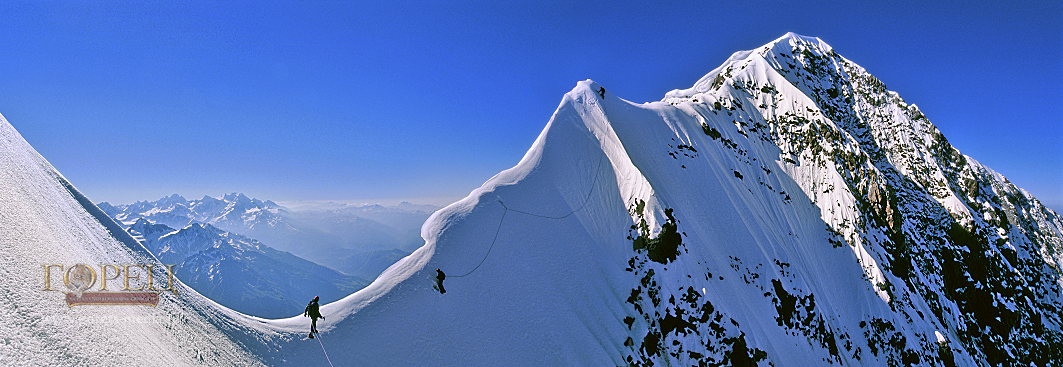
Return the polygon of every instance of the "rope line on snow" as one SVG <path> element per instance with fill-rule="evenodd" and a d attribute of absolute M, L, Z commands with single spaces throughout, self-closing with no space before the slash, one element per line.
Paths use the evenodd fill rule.
<path fill-rule="evenodd" d="M 468 272 L 462 275 L 452 276 L 455 278 L 464 277 L 470 274 L 479 268 L 484 262 L 493 248 L 494 245 L 501 228 L 505 215 L 509 211 L 508 210 L 504 211 L 493 239 L 491 245 L 483 258 L 478 264 L 478 265 Z"/>
<path fill-rule="evenodd" d="M 319 333 L 316 339 L 317 339 L 329 364 L 330 364 L 330 366 L 334 367 L 323 345 L 320 338 L 320 334 Z"/>
<path fill-rule="evenodd" d="M 599 175 L 601 166 L 605 157 L 604 153 L 600 159 L 589 191 L 584 201 L 579 208 L 573 210 L 567 214 L 559 217 L 555 216 L 549 216 L 536 214 L 507 207 L 501 199 L 497 200 L 504 209 L 494 236 L 487 252 L 478 265 L 468 272 L 462 275 L 450 276 L 456 278 L 464 277 L 469 275 L 478 269 L 482 265 L 489 255 L 495 244 L 506 214 L 510 211 L 536 217 L 548 219 L 563 219 L 568 217 L 584 208 L 593 194 L 597 179 Z"/>

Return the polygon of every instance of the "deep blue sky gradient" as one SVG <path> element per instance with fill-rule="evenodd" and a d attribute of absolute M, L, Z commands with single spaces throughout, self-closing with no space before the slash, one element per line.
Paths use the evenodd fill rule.
<path fill-rule="evenodd" d="M 547 122 L 563 95 L 580 80 L 593 79 L 621 98 L 636 102 L 657 101 L 669 90 L 688 87 L 736 51 L 756 48 L 790 31 L 823 39 L 842 55 L 864 67 L 910 103 L 916 103 L 958 149 L 998 171 L 1057 210 L 1063 209 L 1063 9 L 1059 1 L 1029 2 L 684 2 L 650 5 L 610 1 L 448 2 L 273 1 L 109 2 L 14 2 L 0 4 L 0 111 L 31 144 L 92 200 L 125 203 L 179 193 L 190 198 L 236 191 L 275 201 L 320 200 L 445 202 L 462 197 L 496 173 L 516 164 Z"/>

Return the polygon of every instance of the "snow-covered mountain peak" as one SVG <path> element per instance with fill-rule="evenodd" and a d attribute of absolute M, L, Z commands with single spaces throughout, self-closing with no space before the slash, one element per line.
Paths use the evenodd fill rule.
<path fill-rule="evenodd" d="M 810 67 L 809 63 L 828 62 L 820 67 L 835 67 L 843 58 L 835 53 L 832 47 L 817 37 L 809 37 L 790 32 L 783 36 L 760 47 L 750 50 L 736 52 L 722 64 L 698 80 L 691 88 L 674 90 L 667 93 L 662 101 L 672 103 L 699 101 L 705 103 L 714 103 L 722 96 L 738 90 L 746 89 L 742 85 L 756 84 L 776 92 L 779 84 L 792 84 L 799 90 L 803 81 L 792 80 L 791 70 Z M 800 90 L 802 94 L 808 91 Z"/>
<path fill-rule="evenodd" d="M 322 308 L 320 345 L 298 340 L 309 322 L 301 316 L 278 320 L 247 319 L 208 307 L 197 309 L 231 334 L 246 333 L 249 341 L 230 349 L 254 348 L 255 358 L 280 364 L 306 364 L 330 345 L 359 346 L 329 350 L 333 360 L 359 365 L 541 365 L 925 365 L 1048 365 L 1061 360 L 1063 295 L 1059 256 L 1063 249 L 1063 219 L 998 174 L 956 151 L 922 114 L 862 68 L 838 55 L 820 40 L 789 34 L 761 48 L 737 53 L 690 88 L 670 92 L 663 101 L 634 105 L 587 79 L 565 95 L 552 117 L 520 162 L 488 180 L 462 200 L 434 213 L 421 228 L 424 245 L 383 272 L 370 286 Z M 62 192 L 12 205 L 0 199 L 0 231 L 27 226 L 46 239 L 55 210 L 38 208 L 66 195 Z M 239 195 L 189 204 L 211 206 L 209 223 L 268 223 L 270 210 L 235 210 Z M 232 262 L 217 259 L 242 254 L 226 239 L 197 255 L 203 277 Z M 0 177 L 0 187 L 56 187 L 58 173 L 27 183 L 19 174 Z M 447 273 L 445 295 L 433 288 L 437 268 Z M 74 245 L 79 250 L 115 244 L 105 238 L 92 246 Z M 7 325 L 17 312 L 1 308 Z M 58 227 L 79 231 L 82 221 Z M 30 258 L 30 252 L 1 258 Z M 0 292 L 18 288 L 6 282 Z"/>
<path fill-rule="evenodd" d="M 178 203 L 182 203 L 188 201 L 180 195 L 175 193 L 167 197 L 165 197 L 157 201 L 156 203 L 164 205 L 172 205 Z"/>
<path fill-rule="evenodd" d="M 608 256 L 625 256 L 615 228 L 628 226 L 626 247 L 635 251 L 626 269 L 639 279 L 626 301 L 639 314 L 600 316 L 626 319 L 629 349 L 605 364 L 684 364 L 689 358 L 726 364 L 730 358 L 796 365 L 825 361 L 870 365 L 1000 363 L 1037 345 L 1022 361 L 1044 362 L 1059 343 L 1060 314 L 1042 320 L 1044 310 L 1059 310 L 1061 274 L 1055 265 L 1063 236 L 1061 218 L 996 174 L 959 154 L 916 107 L 817 38 L 788 34 L 760 48 L 737 53 L 688 89 L 669 92 L 661 103 L 633 104 L 611 95 L 591 80 L 580 82 L 565 97 L 547 126 L 518 165 L 495 176 L 465 200 L 438 212 L 423 226 L 427 246 L 410 257 L 410 266 L 432 256 L 425 268 L 452 269 L 472 260 L 461 257 L 462 248 L 480 248 L 501 264 L 525 256 L 551 256 L 522 250 L 484 249 L 468 238 L 482 238 L 482 234 L 462 232 L 463 223 L 492 234 L 493 218 L 504 218 L 498 229 L 525 234 L 518 243 L 570 254 L 587 245 L 599 258 L 581 260 L 581 268 L 602 266 L 592 282 L 615 284 L 622 281 L 608 274 Z M 704 340 L 709 324 L 672 317 L 692 312 L 687 306 L 663 306 L 666 293 L 727 315 L 736 329 L 726 340 L 750 340 L 724 347 Z M 536 280 L 553 272 L 574 272 L 556 261 L 528 271 Z M 654 256 L 668 236 L 681 239 L 676 257 Z M 582 318 L 554 315 L 559 320 L 606 328 Z M 1024 331 L 1048 326 L 1054 341 Z M 563 231 L 571 223 L 549 221 L 570 217 L 579 223 L 576 232 Z M 511 207 L 532 218 L 510 220 Z M 1026 302 L 1014 296 L 1026 292 L 1040 295 Z M 476 282 L 477 292 L 484 292 L 496 284 Z M 813 351 L 790 348 L 805 343 L 813 346 Z M 1004 300 L 990 306 L 976 299 Z M 617 206 L 627 219 L 617 224 Z M 1005 275 L 1015 271 L 1025 275 L 1023 280 Z M 584 236 L 594 240 L 584 243 L 571 238 Z M 538 234 L 545 227 L 560 234 Z M 702 337 L 695 343 L 686 329 Z M 778 356 L 802 356 L 789 361 Z"/>
<path fill-rule="evenodd" d="M 793 32 L 787 32 L 786 34 L 762 47 L 774 48 L 780 45 L 784 45 L 784 51 L 790 51 L 788 49 L 803 43 L 811 45 L 822 52 L 826 53 L 834 50 L 833 48 L 821 39 L 817 37 L 804 36 Z"/>
<path fill-rule="evenodd" d="M 246 207 L 261 203 L 261 201 L 257 200 L 253 200 L 242 193 L 237 193 L 233 192 L 235 193 L 225 194 L 220 200 L 233 204 Z"/>
<path fill-rule="evenodd" d="M 138 241 L 153 241 L 172 232 L 176 232 L 174 229 L 163 224 L 156 224 L 144 218 L 138 218 L 133 224 L 129 226 L 129 233 L 137 237 Z"/>
<path fill-rule="evenodd" d="M 209 224 L 193 223 L 172 233 L 172 235 L 183 236 L 211 236 L 221 234 L 223 231 Z"/>

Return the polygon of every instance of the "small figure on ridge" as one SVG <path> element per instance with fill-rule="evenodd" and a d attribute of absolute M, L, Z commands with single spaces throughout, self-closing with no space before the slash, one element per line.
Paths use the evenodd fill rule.
<path fill-rule="evenodd" d="M 307 337 L 312 339 L 315 338 L 313 334 L 318 332 L 316 329 L 316 323 L 318 318 L 324 319 L 324 317 L 320 314 L 319 309 L 319 297 L 315 296 L 313 300 L 307 305 L 304 311 L 304 317 L 310 317 L 312 320 L 311 330 Z"/>
<path fill-rule="evenodd" d="M 444 280 L 446 276 L 444 272 L 437 268 L 436 271 L 437 271 L 436 282 L 436 289 L 440 291 L 441 294 L 445 294 L 446 292 L 445 288 L 443 286 L 443 280 Z"/>

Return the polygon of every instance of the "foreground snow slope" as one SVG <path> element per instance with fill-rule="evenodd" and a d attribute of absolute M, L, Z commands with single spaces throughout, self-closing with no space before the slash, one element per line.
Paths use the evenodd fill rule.
<path fill-rule="evenodd" d="M 235 314 L 223 309 L 181 284 L 176 285 L 179 297 L 169 292 L 161 293 L 158 306 L 66 306 L 63 292 L 45 291 L 44 264 L 63 264 L 66 268 L 80 263 L 99 268 L 97 264 L 154 264 L 159 268 L 157 260 L 79 192 L 25 141 L 6 120 L 0 117 L 0 191 L 0 324 L 0 365 L 129 365 L 146 364 L 177 365 L 259 365 L 259 359 L 241 346 L 241 342 L 274 334 L 264 329 L 249 335 L 245 327 L 231 321 Z M 65 291 L 60 270 L 52 270 L 52 288 Z M 241 340 L 227 337 L 226 332 L 251 336 Z M 155 279 L 165 279 L 164 273 L 156 272 Z"/>
<path fill-rule="evenodd" d="M 340 365 L 775 365 L 977 365 L 1005 363 L 1044 365 L 1060 361 L 1060 262 L 1063 220 L 995 172 L 956 151 L 918 110 L 818 39 L 789 34 L 756 50 L 739 52 L 689 89 L 670 92 L 662 102 L 635 104 L 618 98 L 591 81 L 580 82 L 564 98 L 540 136 L 517 166 L 496 175 L 466 198 L 435 213 L 422 228 L 425 245 L 384 272 L 369 287 L 322 307 L 321 343 L 301 339 L 309 321 L 302 317 L 266 321 L 232 313 L 189 291 L 167 303 L 173 331 L 156 333 L 155 323 L 144 327 L 150 338 L 119 338 L 98 347 L 123 356 L 148 345 L 178 362 L 197 363 L 187 351 L 201 349 L 220 362 L 247 358 L 273 365 L 327 364 L 322 348 Z M 55 249 L 56 262 L 111 261 L 92 257 L 141 256 L 144 250 L 107 233 L 91 204 L 75 205 L 59 176 L 36 155 L 38 176 L 4 183 L 35 194 L 29 199 L 4 191 L 4 214 L 5 268 L 40 266 L 23 242 Z M 5 286 L 5 297 L 26 296 L 36 298 L 4 311 L 4 323 L 19 325 L 23 333 L 41 333 L 25 314 L 36 305 L 56 301 L 34 288 Z M 88 329 L 72 312 L 110 313 L 112 308 L 55 309 L 45 313 L 67 318 L 53 323 Z M 92 241 L 64 240 L 54 229 L 85 228 Z M 445 296 L 431 289 L 436 267 L 448 273 Z M 24 343 L 44 344 L 51 337 L 84 349 L 65 333 L 60 337 L 23 336 Z M 4 359 L 33 349 L 1 344 Z M 34 224 L 54 216 L 73 218 L 47 226 Z M 203 336 L 218 340 L 218 348 L 196 344 Z M 4 162 L 22 178 L 25 164 Z M 60 359 L 64 354 L 47 352 L 39 360 Z M 156 309 L 132 309 L 150 318 Z"/>

